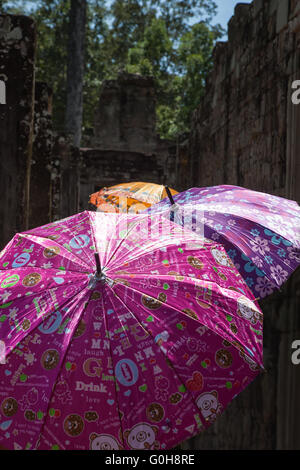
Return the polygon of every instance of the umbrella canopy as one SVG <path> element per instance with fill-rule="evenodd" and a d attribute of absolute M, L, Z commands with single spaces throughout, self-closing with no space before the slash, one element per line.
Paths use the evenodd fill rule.
<path fill-rule="evenodd" d="M 223 185 L 204 188 L 192 188 L 174 196 L 175 208 L 172 218 L 182 225 L 202 234 L 207 238 L 217 241 L 223 245 L 227 253 L 257 298 L 262 298 L 272 293 L 282 285 L 300 264 L 300 208 L 297 202 L 236 186 Z M 168 216 L 170 203 L 166 200 L 150 208 L 152 214 L 167 210 Z M 220 257 L 216 261 L 220 267 L 225 262 Z"/>
<path fill-rule="evenodd" d="M 207 428 L 225 408 L 230 401 L 262 371 L 262 314 L 252 294 L 232 264 L 216 265 L 214 253 L 227 258 L 223 247 L 160 217 L 144 215 L 109 214 L 86 211 L 71 217 L 16 235 L 0 254 L 0 337 L 3 345 L 0 371 L 0 445 L 9 449 L 169 449 Z"/>
<path fill-rule="evenodd" d="M 110 188 L 103 188 L 90 196 L 90 203 L 97 207 L 97 211 L 108 212 L 138 213 L 167 197 L 167 191 L 165 186 L 153 183 L 135 182 L 124 183 L 109 187 Z M 176 190 L 169 188 L 171 195 L 177 194 Z"/>

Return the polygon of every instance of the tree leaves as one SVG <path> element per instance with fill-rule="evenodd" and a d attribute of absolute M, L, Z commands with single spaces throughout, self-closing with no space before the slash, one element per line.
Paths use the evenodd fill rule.
<path fill-rule="evenodd" d="M 157 130 L 163 138 L 174 139 L 180 134 L 189 131 L 191 113 L 197 106 L 204 90 L 205 79 L 211 67 L 211 53 L 217 39 L 223 34 L 221 26 L 211 26 L 211 21 L 216 11 L 216 3 L 212 0 L 113 0 L 109 2 L 102 0 L 88 0 L 86 43 L 86 58 L 83 100 L 83 134 L 92 132 L 94 117 L 94 111 L 98 103 L 100 88 L 104 80 L 116 78 L 120 70 L 154 76 L 157 95 Z M 36 79 L 46 81 L 53 89 L 54 95 L 53 110 L 55 127 L 61 131 L 64 126 L 64 114 L 66 103 L 66 80 L 68 13 L 71 0 L 39 0 L 32 2 L 21 0 L 2 1 L 4 11 L 29 14 L 37 21 L 38 37 L 37 66 Z"/>

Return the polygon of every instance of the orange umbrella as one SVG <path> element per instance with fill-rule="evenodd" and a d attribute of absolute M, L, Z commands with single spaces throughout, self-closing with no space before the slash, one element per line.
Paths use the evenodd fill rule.
<path fill-rule="evenodd" d="M 173 204 L 172 194 L 173 196 L 179 192 L 165 186 L 153 183 L 137 182 L 133 182 L 131 183 L 124 183 L 113 186 L 107 188 L 105 187 L 90 196 L 89 202 L 95 206 L 96 206 L 98 211 L 107 212 L 123 212 L 138 213 L 148 208 L 153 204 L 160 202 L 164 198 L 168 197 Z"/>

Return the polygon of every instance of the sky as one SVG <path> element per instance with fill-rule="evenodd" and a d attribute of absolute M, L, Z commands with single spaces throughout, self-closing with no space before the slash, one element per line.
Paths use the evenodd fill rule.
<path fill-rule="evenodd" d="M 220 23 L 226 31 L 226 35 L 223 37 L 226 38 L 227 36 L 227 24 L 230 18 L 233 16 L 234 12 L 235 5 L 238 3 L 250 3 L 253 1 L 251 0 L 214 0 L 218 7 L 218 12 L 217 14 L 214 18 L 213 23 L 214 24 Z"/>

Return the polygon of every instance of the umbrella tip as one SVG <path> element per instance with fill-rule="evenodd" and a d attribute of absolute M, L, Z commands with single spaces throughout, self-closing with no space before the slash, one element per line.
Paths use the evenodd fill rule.
<path fill-rule="evenodd" d="M 93 255 L 95 255 L 96 266 L 97 270 L 97 274 L 100 275 L 101 273 L 101 267 L 99 253 L 97 252 Z"/>
<path fill-rule="evenodd" d="M 166 184 L 165 189 L 167 193 L 167 195 L 172 206 L 173 205 L 175 204 L 175 202 L 173 198 L 170 190 L 168 186 Z"/>

